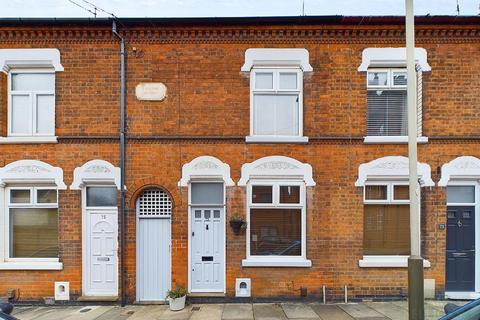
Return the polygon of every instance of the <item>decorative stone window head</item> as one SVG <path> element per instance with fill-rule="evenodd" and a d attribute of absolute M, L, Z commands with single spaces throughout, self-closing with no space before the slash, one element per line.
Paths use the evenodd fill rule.
<path fill-rule="evenodd" d="M 69 189 L 76 190 L 82 189 L 85 185 L 92 184 L 108 184 L 115 185 L 119 191 L 121 188 L 120 180 L 121 174 L 120 168 L 114 166 L 110 163 L 106 161 L 102 160 L 96 159 L 87 162 L 80 167 L 75 168 L 74 173 L 74 179 Z"/>
<path fill-rule="evenodd" d="M 358 69 L 361 72 L 366 72 L 370 68 L 399 67 L 406 67 L 406 48 L 367 48 L 362 51 L 362 62 Z M 427 51 L 423 48 L 415 48 L 414 54 L 416 64 L 420 67 L 421 71 L 426 72 L 431 71 L 431 68 L 427 60 Z"/>
<path fill-rule="evenodd" d="M 360 187 L 365 186 L 365 182 L 368 180 L 387 181 L 392 180 L 408 180 L 409 174 L 409 161 L 407 157 L 401 156 L 389 156 L 381 158 L 360 165 L 359 168 L 357 181 L 355 182 L 355 186 Z M 420 180 L 420 184 L 422 187 L 435 185 L 431 178 L 431 167 L 427 164 L 418 162 L 417 165 L 418 175 Z"/>
<path fill-rule="evenodd" d="M 64 69 L 60 62 L 60 51 L 57 49 L 35 48 L 37 49 L 0 49 L 0 70 L 7 73 L 14 68 L 53 68 L 57 72 L 64 71 Z"/>
<path fill-rule="evenodd" d="M 442 165 L 441 172 L 441 178 L 439 182 L 437 186 L 446 187 L 450 181 L 455 179 L 466 180 L 480 180 L 480 159 L 472 156 L 462 156 L 454 159 L 446 164 Z"/>
<path fill-rule="evenodd" d="M 190 162 L 183 165 L 182 170 L 182 179 L 178 182 L 178 186 L 183 187 L 188 186 L 192 180 L 201 180 L 205 179 L 210 180 L 222 180 L 225 184 L 225 186 L 231 186 L 235 185 L 233 181 L 230 176 L 230 166 L 216 158 L 211 156 L 201 156 L 194 159 Z"/>
<path fill-rule="evenodd" d="M 254 67 L 299 67 L 304 72 L 310 72 L 314 70 L 309 63 L 309 52 L 303 48 L 252 48 L 245 51 L 245 60 L 244 64 L 241 68 L 241 71 L 248 72 Z"/>
<path fill-rule="evenodd" d="M 37 160 L 20 160 L 11 163 L 0 169 L 0 186 L 3 187 L 9 183 L 54 183 L 58 189 L 66 189 L 66 186 L 63 181 L 63 170 L 58 167 L 54 167 L 47 163 Z"/>
<path fill-rule="evenodd" d="M 316 184 L 312 176 L 312 168 L 310 164 L 302 163 L 295 159 L 283 156 L 267 156 L 259 159 L 251 163 L 242 164 L 241 174 L 241 178 L 238 183 L 239 186 L 246 186 L 249 180 L 254 179 L 300 179 L 304 181 L 306 186 L 315 186 Z"/>

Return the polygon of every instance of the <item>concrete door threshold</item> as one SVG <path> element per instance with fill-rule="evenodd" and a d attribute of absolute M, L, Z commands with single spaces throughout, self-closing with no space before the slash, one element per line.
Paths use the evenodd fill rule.
<path fill-rule="evenodd" d="M 167 305 L 169 302 L 167 300 L 163 301 L 154 300 L 150 301 L 135 301 L 134 304 L 139 305 Z"/>
<path fill-rule="evenodd" d="M 225 297 L 225 293 L 221 292 L 195 292 L 193 293 L 188 293 L 187 297 L 191 297 L 195 298 L 200 297 L 204 298 L 215 297 Z"/>
<path fill-rule="evenodd" d="M 77 300 L 77 301 L 84 302 L 96 302 L 94 301 L 101 302 L 114 302 L 118 301 L 118 296 L 80 296 Z"/>

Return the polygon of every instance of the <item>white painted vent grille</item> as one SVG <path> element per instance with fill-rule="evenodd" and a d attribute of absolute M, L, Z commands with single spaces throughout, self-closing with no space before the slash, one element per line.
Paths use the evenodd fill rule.
<path fill-rule="evenodd" d="M 158 189 L 151 189 L 143 192 L 138 201 L 138 212 L 139 218 L 168 218 L 171 216 L 172 206 L 172 202 L 170 196 L 165 191 Z"/>

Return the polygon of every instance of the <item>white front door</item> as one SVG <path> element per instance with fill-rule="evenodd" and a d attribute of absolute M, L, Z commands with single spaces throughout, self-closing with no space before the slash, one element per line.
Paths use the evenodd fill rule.
<path fill-rule="evenodd" d="M 86 213 L 86 269 L 86 295 L 101 296 L 118 296 L 118 235 L 117 233 L 118 225 L 117 220 L 118 214 L 117 210 L 87 210 Z"/>
<path fill-rule="evenodd" d="M 225 227 L 224 222 L 225 220 L 223 208 L 207 207 L 191 207 L 191 214 L 191 290 L 193 292 L 224 292 L 225 262 Z"/>

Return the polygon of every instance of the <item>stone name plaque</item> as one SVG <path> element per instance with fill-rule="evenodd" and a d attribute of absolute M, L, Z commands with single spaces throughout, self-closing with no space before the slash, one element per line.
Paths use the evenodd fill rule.
<path fill-rule="evenodd" d="M 166 95 L 166 87 L 163 83 L 157 82 L 159 83 L 139 83 L 136 87 L 135 93 L 138 100 L 155 101 L 161 101 L 165 99 Z"/>

